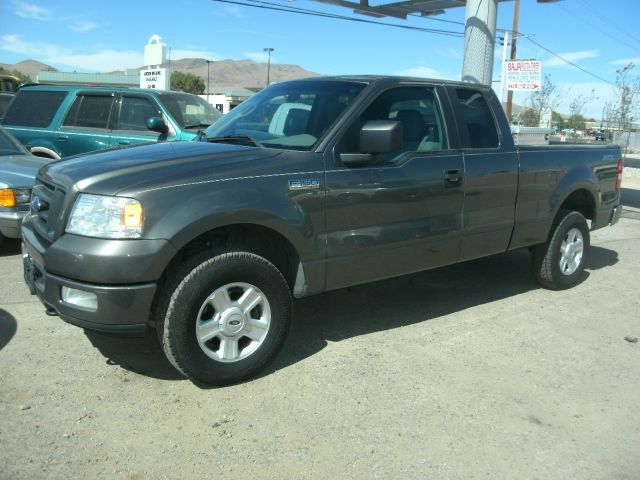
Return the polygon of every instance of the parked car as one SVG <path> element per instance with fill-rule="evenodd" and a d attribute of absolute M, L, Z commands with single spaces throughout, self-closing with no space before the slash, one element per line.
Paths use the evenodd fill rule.
<path fill-rule="evenodd" d="M 606 139 L 606 135 L 604 131 L 602 130 L 598 130 L 595 134 L 595 140 L 598 141 L 605 141 Z"/>
<path fill-rule="evenodd" d="M 29 151 L 6 131 L 0 127 L 0 245 L 4 238 L 20 238 L 20 224 L 23 218 L 29 210 L 31 191 L 35 178 L 38 169 L 51 160 L 32 156 Z"/>
<path fill-rule="evenodd" d="M 222 114 L 200 97 L 188 93 L 141 89 L 71 86 L 39 85 L 22 87 L 9 107 L 2 122 L 3 126 L 31 151 L 34 155 L 56 159 L 87 152 L 115 147 L 160 141 L 191 140 L 202 130 L 220 118 Z"/>
<path fill-rule="evenodd" d="M 241 381 L 266 366 L 283 344 L 292 316 L 292 299 L 519 249 L 531 251 L 534 276 L 543 287 L 561 290 L 584 281 L 591 231 L 616 223 L 620 216 L 621 152 L 619 146 L 515 146 L 503 108 L 491 87 L 427 79 L 364 76 L 315 78 L 278 83 L 259 92 L 206 130 L 201 141 L 139 146 L 135 149 L 91 154 L 46 165 L 39 172 L 32 196 L 41 208 L 33 207 L 22 224 L 26 286 L 41 299 L 48 313 L 86 329 L 123 334 L 141 334 L 154 325 L 167 358 L 183 374 L 199 382 L 217 384 Z"/>
<path fill-rule="evenodd" d="M 14 97 L 20 83 L 20 79 L 12 75 L 0 74 L 0 121 L 1 121 Z"/>

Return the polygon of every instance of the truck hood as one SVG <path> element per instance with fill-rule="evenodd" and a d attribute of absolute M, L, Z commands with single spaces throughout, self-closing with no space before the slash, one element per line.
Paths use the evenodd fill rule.
<path fill-rule="evenodd" d="M 51 159 L 42 158 L 30 155 L 10 155 L 8 156 L 0 156 L 0 188 L 14 187 L 15 188 L 25 188 L 33 186 L 36 175 L 39 169 L 51 161 Z"/>
<path fill-rule="evenodd" d="M 118 194 L 131 195 L 149 189 L 155 189 L 193 182 L 253 175 L 255 170 L 261 170 L 262 160 L 281 154 L 281 150 L 249 147 L 237 145 L 191 141 L 193 142 L 169 142 L 118 149 L 80 156 L 56 162 L 48 165 L 39 172 L 42 179 L 68 188 L 74 186 L 78 190 L 83 192 L 110 195 Z"/>

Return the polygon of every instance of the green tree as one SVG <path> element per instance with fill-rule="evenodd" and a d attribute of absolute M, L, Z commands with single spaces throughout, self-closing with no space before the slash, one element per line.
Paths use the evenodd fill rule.
<path fill-rule="evenodd" d="M 17 77 L 20 81 L 22 83 L 32 83 L 33 81 L 30 76 L 22 73 L 17 70 L 9 70 L 3 67 L 0 67 L 0 74 L 7 75 L 11 75 Z"/>
<path fill-rule="evenodd" d="M 527 121 L 526 126 L 540 126 L 540 120 L 560 103 L 561 93 L 557 86 L 553 84 L 550 75 L 545 75 L 543 79 L 539 90 L 531 93 L 528 100 L 528 110 Z"/>
<path fill-rule="evenodd" d="M 586 126 L 586 119 L 583 115 L 579 114 L 571 115 L 567 121 L 567 127 L 576 130 L 584 130 Z"/>
<path fill-rule="evenodd" d="M 625 155 L 627 152 L 633 120 L 637 118 L 640 108 L 638 104 L 640 100 L 640 76 L 631 77 L 631 73 L 635 66 L 632 62 L 616 71 L 617 75 L 616 83 L 615 98 L 614 103 L 607 106 L 611 111 L 611 115 L 614 126 L 621 132 L 620 143 L 625 142 L 624 147 Z M 625 140 L 623 140 L 624 132 L 628 132 Z"/>
<path fill-rule="evenodd" d="M 182 91 L 199 95 L 204 93 L 205 87 L 203 79 L 195 74 L 176 71 L 171 73 L 171 90 Z"/>

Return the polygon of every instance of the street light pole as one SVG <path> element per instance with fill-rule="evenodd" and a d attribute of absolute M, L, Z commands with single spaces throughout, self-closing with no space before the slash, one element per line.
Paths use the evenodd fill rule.
<path fill-rule="evenodd" d="M 206 60 L 207 64 L 207 84 L 206 88 L 207 96 L 207 103 L 209 103 L 210 85 L 209 87 L 210 77 L 210 71 L 209 69 L 210 63 L 214 63 L 212 62 L 214 61 Z"/>
<path fill-rule="evenodd" d="M 270 80 L 270 62 L 271 52 L 274 51 L 274 48 L 269 47 L 265 48 L 262 50 L 268 53 L 268 61 L 267 78 L 267 82 L 266 86 L 269 86 Z"/>

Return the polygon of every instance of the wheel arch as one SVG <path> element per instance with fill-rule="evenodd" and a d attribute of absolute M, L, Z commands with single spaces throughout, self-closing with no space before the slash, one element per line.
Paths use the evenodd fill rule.
<path fill-rule="evenodd" d="M 554 220 L 562 210 L 568 210 L 580 212 L 586 219 L 595 220 L 596 210 L 596 195 L 591 189 L 583 186 L 568 193 L 558 205 L 555 210 Z"/>
<path fill-rule="evenodd" d="M 215 228 L 200 234 L 182 246 L 169 261 L 160 278 L 153 304 L 156 305 L 159 295 L 163 294 L 165 284 L 182 265 L 190 259 L 207 251 L 236 250 L 248 251 L 264 258 L 274 265 L 282 274 L 294 296 L 304 296 L 307 288 L 307 278 L 298 252 L 292 243 L 282 234 L 271 228 L 256 224 L 248 223 L 238 223 Z"/>
<path fill-rule="evenodd" d="M 46 158 L 51 158 L 55 160 L 61 159 L 60 155 L 52 149 L 45 147 L 37 146 L 33 146 L 29 148 L 33 155 Z"/>

